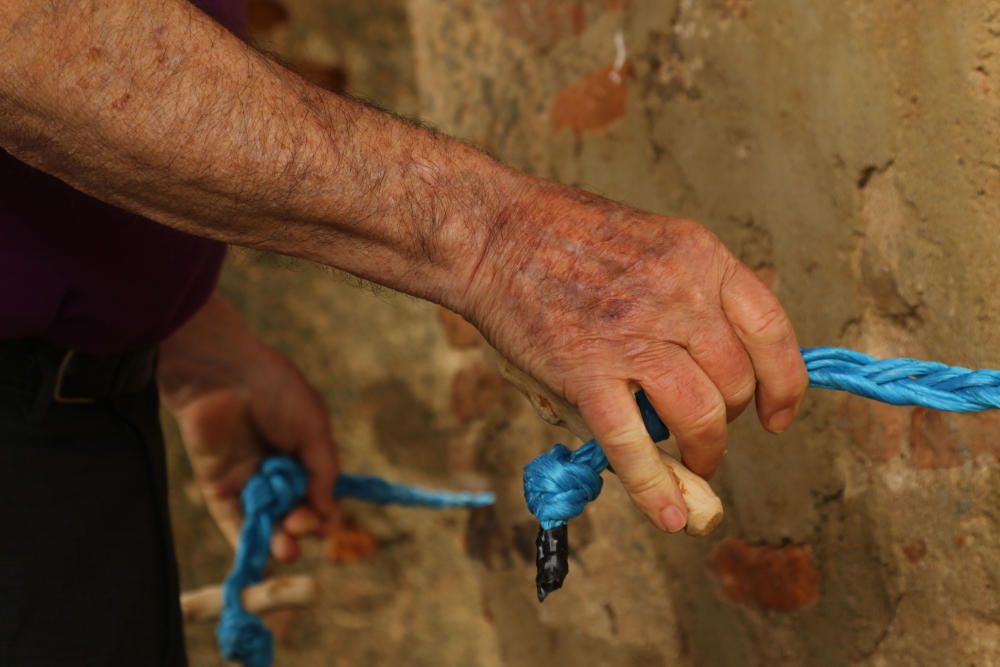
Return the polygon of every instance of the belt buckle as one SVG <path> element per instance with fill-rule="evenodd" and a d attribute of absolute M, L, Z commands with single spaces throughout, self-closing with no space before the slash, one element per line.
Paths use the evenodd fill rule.
<path fill-rule="evenodd" d="M 63 357 L 58 369 L 55 380 L 52 395 L 53 402 L 66 405 L 91 405 L 97 403 L 96 399 L 88 397 L 75 397 L 63 395 L 63 385 L 67 371 L 76 353 L 76 350 L 67 350 Z"/>

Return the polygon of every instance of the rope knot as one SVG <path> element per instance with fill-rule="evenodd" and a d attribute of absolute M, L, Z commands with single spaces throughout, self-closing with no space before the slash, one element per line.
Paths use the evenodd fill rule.
<path fill-rule="evenodd" d="M 224 609 L 216 631 L 216 635 L 221 651 L 226 659 L 241 662 L 247 667 L 270 667 L 273 660 L 273 637 L 258 617 L 252 615 L 241 609 Z"/>
<path fill-rule="evenodd" d="M 306 473 L 298 462 L 287 456 L 274 456 L 265 460 L 258 474 L 252 477 L 246 485 L 241 496 L 244 514 L 249 515 L 266 514 L 273 518 L 284 516 L 305 496 L 307 485 Z"/>
<path fill-rule="evenodd" d="M 524 468 L 524 491 L 527 505 L 545 529 L 563 524 L 582 513 L 587 503 L 595 499 L 600 493 L 603 483 L 601 473 L 608 465 L 607 459 L 595 441 L 591 441 L 574 451 L 559 443 L 547 452 L 537 457 Z"/>

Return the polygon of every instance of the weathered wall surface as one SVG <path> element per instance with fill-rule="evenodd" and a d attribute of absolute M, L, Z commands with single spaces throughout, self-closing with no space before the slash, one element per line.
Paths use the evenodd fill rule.
<path fill-rule="evenodd" d="M 346 467 L 431 484 L 493 488 L 501 496 L 495 511 L 473 515 L 346 507 L 357 528 L 374 536 L 377 548 L 362 561 L 329 563 L 316 548 L 300 568 L 318 572 L 325 591 L 321 605 L 288 621 L 280 665 L 573 665 L 987 665 L 1000 656 L 1000 419 L 893 408 L 819 391 L 810 392 L 801 422 L 780 438 L 766 435 L 749 414 L 737 423 L 725 467 L 712 483 L 727 504 L 727 519 L 709 539 L 658 535 L 630 506 L 615 481 L 572 528 L 576 551 L 566 588 L 540 607 L 532 596 L 531 522 L 520 497 L 520 465 L 560 435 L 541 425 L 520 398 L 499 384 L 477 337 L 427 303 L 358 289 L 322 270 L 246 257 L 231 268 L 224 287 L 263 334 L 299 361 L 328 396 Z M 473 142 L 518 167 L 658 212 L 699 218 L 772 284 L 793 317 L 803 345 L 846 345 L 875 354 L 929 357 L 964 365 L 1000 367 L 1000 293 L 995 288 L 1000 236 L 1000 3 L 995 0 L 696 1 L 688 0 L 417 0 L 365 3 L 287 0 L 287 16 L 260 29 L 274 49 L 295 61 L 318 62 L 343 85 Z M 229 557 L 181 483 L 175 498 L 185 579 L 190 586 L 219 578 Z M 215 665 L 207 630 L 191 630 L 196 665 Z"/>

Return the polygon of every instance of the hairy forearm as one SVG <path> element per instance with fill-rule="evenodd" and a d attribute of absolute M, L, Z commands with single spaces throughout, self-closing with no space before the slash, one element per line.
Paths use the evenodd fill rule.
<path fill-rule="evenodd" d="M 92 195 L 174 227 L 203 236 L 315 260 L 416 295 L 458 307 L 462 286 L 469 283 L 521 178 L 470 147 L 311 85 L 245 45 L 183 0 L 96 0 L 78 1 L 0 0 L 0 145 L 10 153 Z"/>

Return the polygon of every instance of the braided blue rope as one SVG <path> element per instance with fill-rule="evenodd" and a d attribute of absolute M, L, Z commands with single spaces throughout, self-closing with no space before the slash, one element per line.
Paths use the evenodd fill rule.
<path fill-rule="evenodd" d="M 879 360 L 853 350 L 828 347 L 802 349 L 811 387 L 844 391 L 894 405 L 917 406 L 943 411 L 970 412 L 1000 408 L 1000 370 L 971 370 L 935 362 L 901 358 Z M 609 465 L 598 442 L 590 440 L 573 452 L 560 443 L 529 463 L 524 469 L 524 494 L 529 508 L 546 530 L 564 524 L 582 513 L 586 505 L 598 496 L 602 487 L 601 474 Z M 644 393 L 640 391 L 636 395 L 646 427 L 655 442 L 666 439 L 670 434 L 649 403 Z"/>
<path fill-rule="evenodd" d="M 243 607 L 241 598 L 244 588 L 262 581 L 269 554 L 273 526 L 306 496 L 307 476 L 300 464 L 288 456 L 280 455 L 266 459 L 258 472 L 251 478 L 242 491 L 241 500 L 244 517 L 234 565 L 223 584 L 223 609 L 216 635 L 222 653 L 228 659 L 242 662 L 245 667 L 270 667 L 273 661 L 273 638 L 261 620 Z M 495 503 L 494 493 L 471 493 L 428 490 L 394 483 L 373 476 L 341 474 L 332 493 L 336 498 L 348 498 L 381 504 L 393 504 L 434 508 L 476 508 Z"/>
<path fill-rule="evenodd" d="M 880 360 L 848 349 L 822 347 L 802 350 L 812 387 L 844 391 L 891 404 L 918 406 L 944 411 L 969 412 L 1000 408 L 1000 371 L 967 369 L 931 362 L 904 358 Z M 228 659 L 242 661 L 246 667 L 269 667 L 273 660 L 273 639 L 261 620 L 241 607 L 242 589 L 262 580 L 274 524 L 304 498 L 306 491 L 306 472 L 288 456 L 269 457 L 243 490 L 242 501 L 245 517 L 233 569 L 224 582 L 224 610 L 216 633 L 223 653 Z M 596 440 L 591 440 L 573 452 L 560 443 L 528 464 L 524 472 L 525 497 L 529 508 L 546 530 L 563 524 L 582 513 L 587 503 L 597 498 L 602 488 L 601 473 L 608 468 L 608 461 Z M 342 474 L 333 492 L 336 497 L 428 507 L 481 507 L 495 502 L 491 493 L 453 493 L 425 490 L 391 483 L 376 477 Z M 669 433 L 642 391 L 636 396 L 646 428 L 655 442 L 669 438 Z"/>
<path fill-rule="evenodd" d="M 552 449 L 536 458 L 527 465 L 524 472 L 524 492 L 527 505 L 545 530 L 567 523 L 571 519 L 581 514 L 585 505 L 599 496 L 603 483 L 601 473 L 610 465 L 597 440 L 591 439 L 576 450 L 571 450 L 561 444 L 556 444 Z M 644 423 L 654 441 L 660 441 L 669 437 L 669 433 L 643 392 L 638 392 L 636 397 Z"/>
<path fill-rule="evenodd" d="M 957 412 L 974 412 L 1000 408 L 1000 370 L 974 370 L 948 366 L 942 363 L 903 358 L 878 360 L 870 356 L 848 349 L 824 347 L 803 350 L 803 355 L 809 375 L 811 387 L 844 391 L 894 405 L 923 407 L 937 410 Z"/>

